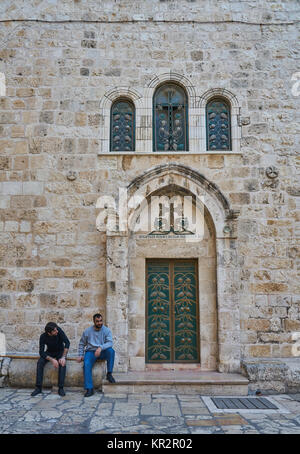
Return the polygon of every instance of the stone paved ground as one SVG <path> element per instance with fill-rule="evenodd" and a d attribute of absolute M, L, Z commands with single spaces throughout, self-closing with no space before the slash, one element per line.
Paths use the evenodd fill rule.
<path fill-rule="evenodd" d="M 207 434 L 300 434 L 300 400 L 299 395 L 283 395 L 271 396 L 290 412 L 288 413 L 256 414 L 244 413 L 211 413 L 203 401 L 200 395 L 192 395 L 126 394 L 110 395 L 97 392 L 91 398 L 83 398 L 83 392 L 76 390 L 66 390 L 66 396 L 62 398 L 55 391 L 45 390 L 43 394 L 32 398 L 30 394 L 31 390 L 23 389 L 1 388 L 0 393 L 0 434 L 94 434 Z"/>

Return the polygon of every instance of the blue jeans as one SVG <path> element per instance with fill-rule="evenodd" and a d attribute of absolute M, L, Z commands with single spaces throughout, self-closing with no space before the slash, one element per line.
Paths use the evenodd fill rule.
<path fill-rule="evenodd" d="M 114 365 L 115 351 L 111 347 L 101 352 L 100 356 L 96 359 L 94 351 L 86 351 L 84 357 L 84 385 L 85 389 L 92 389 L 93 387 L 92 373 L 92 369 L 95 363 L 98 359 L 107 361 L 107 373 L 111 373 Z"/>

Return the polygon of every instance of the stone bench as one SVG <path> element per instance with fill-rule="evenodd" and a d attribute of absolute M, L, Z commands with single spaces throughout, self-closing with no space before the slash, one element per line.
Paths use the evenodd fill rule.
<path fill-rule="evenodd" d="M 11 386 L 11 387 L 34 388 L 36 379 L 36 367 L 39 356 L 35 355 L 7 355 L 4 357 L 0 357 L 0 387 Z M 76 357 L 68 356 L 65 383 L 65 387 L 79 387 L 83 388 L 84 384 L 83 373 L 83 362 L 79 363 L 76 361 Z M 43 388 L 58 386 L 58 369 L 55 369 L 49 361 L 44 368 L 44 373 Z M 102 383 L 106 374 L 106 361 L 102 360 L 98 360 L 93 367 L 93 380 L 95 388 L 102 388 Z"/>

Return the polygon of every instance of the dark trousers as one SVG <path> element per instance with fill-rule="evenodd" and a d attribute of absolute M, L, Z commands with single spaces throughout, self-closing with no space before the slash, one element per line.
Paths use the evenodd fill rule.
<path fill-rule="evenodd" d="M 38 388 L 42 388 L 43 378 L 44 368 L 46 364 L 46 363 L 50 361 L 43 358 L 41 356 L 37 363 L 36 383 L 36 387 Z M 59 365 L 58 376 L 58 386 L 60 387 L 64 387 L 64 383 L 66 372 L 66 366 L 62 367 L 63 366 Z M 58 360 L 62 357 L 62 353 L 55 355 L 54 355 L 47 353 L 47 356 L 50 356 Z"/>

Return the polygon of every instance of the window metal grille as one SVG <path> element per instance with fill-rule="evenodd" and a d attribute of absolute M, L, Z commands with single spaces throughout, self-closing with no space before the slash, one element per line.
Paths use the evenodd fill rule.
<path fill-rule="evenodd" d="M 188 106 L 186 93 L 182 88 L 174 84 L 165 84 L 158 89 L 155 94 L 153 110 L 154 114 L 154 136 L 153 147 L 154 151 L 188 151 L 188 125 L 187 116 Z"/>
<path fill-rule="evenodd" d="M 126 100 L 118 100 L 112 105 L 111 112 L 111 123 L 110 146 L 110 151 L 135 151 L 135 110 L 134 106 L 130 101 Z"/>
<path fill-rule="evenodd" d="M 230 112 L 230 108 L 229 104 L 225 101 L 220 99 L 215 99 L 210 101 L 207 105 L 206 109 L 207 141 L 207 150 L 231 150 L 231 131 Z"/>

